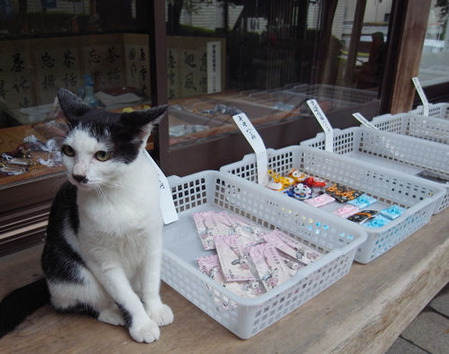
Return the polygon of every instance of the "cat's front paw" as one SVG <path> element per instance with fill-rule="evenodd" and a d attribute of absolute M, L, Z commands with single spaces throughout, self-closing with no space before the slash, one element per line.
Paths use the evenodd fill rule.
<path fill-rule="evenodd" d="M 168 325 L 172 323 L 174 319 L 174 315 L 170 307 L 164 304 L 162 304 L 152 309 L 149 314 L 151 319 L 155 321 L 159 326 L 164 326 Z"/>
<path fill-rule="evenodd" d="M 159 327 L 155 321 L 150 320 L 142 325 L 133 325 L 129 328 L 129 332 L 131 336 L 135 341 L 140 342 L 150 343 L 155 341 L 159 339 L 160 333 Z"/>

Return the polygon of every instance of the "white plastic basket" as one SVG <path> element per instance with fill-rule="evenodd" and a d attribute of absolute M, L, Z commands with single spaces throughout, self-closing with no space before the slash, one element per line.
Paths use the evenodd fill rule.
<path fill-rule="evenodd" d="M 415 137 L 444 144 L 449 144 L 449 120 L 438 119 L 434 118 L 425 117 L 421 115 L 410 113 L 403 113 L 394 115 L 388 114 L 374 117 L 370 123 L 382 131 L 391 132 Z"/>
<path fill-rule="evenodd" d="M 435 104 L 429 104 L 429 118 L 449 119 L 449 103 L 437 103 Z M 423 115 L 424 110 L 424 106 L 420 104 L 416 109 L 411 111 L 411 113 L 413 113 Z"/>
<path fill-rule="evenodd" d="M 286 175 L 291 168 L 296 168 L 308 174 L 322 178 L 329 183 L 340 183 L 351 188 L 362 191 L 378 200 L 376 210 L 394 203 L 408 209 L 398 219 L 394 220 L 379 228 L 370 228 L 354 223 L 356 227 L 363 228 L 367 233 L 368 237 L 366 242 L 357 249 L 355 260 L 361 263 L 368 263 L 384 253 L 426 224 L 430 219 L 436 204 L 446 191 L 438 185 L 412 176 L 397 174 L 395 170 L 384 169 L 372 164 L 365 163 L 325 151 L 302 146 L 291 146 L 279 150 L 267 149 L 269 168 L 282 175 Z M 248 154 L 241 161 L 224 166 L 220 170 L 251 181 L 257 181 L 257 168 L 254 154 Z M 323 211 L 331 212 L 339 207 L 335 201 L 332 205 L 322 207 Z M 268 191 L 273 194 L 278 194 L 287 199 L 292 199 L 274 191 Z M 299 204 L 306 204 L 298 201 L 293 201 Z M 341 220 L 348 223 L 353 223 L 343 219 Z M 262 189 L 266 187 L 258 186 Z"/>
<path fill-rule="evenodd" d="M 366 239 L 366 233 L 353 225 L 329 214 L 273 194 L 268 190 L 262 190 L 255 184 L 233 176 L 215 171 L 205 171 L 181 178 L 172 176 L 168 178 L 179 217 L 178 221 L 164 227 L 163 242 L 162 280 L 222 325 L 241 338 L 246 339 L 258 333 L 318 294 L 348 273 L 352 264 L 356 250 Z M 257 298 L 243 298 L 231 292 L 198 270 L 195 259 L 201 256 L 209 255 L 211 251 L 203 251 L 192 217 L 192 213 L 206 210 L 219 211 L 226 210 L 247 218 L 253 222 L 270 229 L 276 228 L 320 251 L 326 253 L 313 263 L 301 269 L 288 281 Z"/>
<path fill-rule="evenodd" d="M 424 171 L 431 173 L 444 180 L 449 180 L 449 146 L 417 138 L 373 129 L 361 126 L 342 130 L 338 129 L 334 129 L 333 140 L 333 152 L 342 155 L 346 155 L 354 160 L 366 162 L 376 166 L 380 166 L 389 169 L 399 177 L 400 174 L 415 176 Z M 432 182 L 445 189 L 446 192 L 443 197 L 438 200 L 434 212 L 435 214 L 440 212 L 449 206 L 449 185 L 446 183 L 440 183 Z M 325 133 L 319 133 L 316 137 L 305 141 L 301 142 L 301 146 L 308 146 L 320 149 L 324 149 L 325 145 Z"/>

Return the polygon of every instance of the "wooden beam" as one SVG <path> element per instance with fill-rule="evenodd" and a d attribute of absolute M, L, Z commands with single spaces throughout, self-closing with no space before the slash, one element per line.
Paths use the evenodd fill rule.
<path fill-rule="evenodd" d="M 394 45 L 398 48 L 397 62 L 393 65 L 395 69 L 390 74 L 394 77 L 387 78 L 385 84 L 390 86 L 393 81 L 393 86 L 391 94 L 391 99 L 389 103 L 389 111 L 394 114 L 408 111 L 412 108 L 415 91 L 411 78 L 418 75 L 421 57 L 427 26 L 427 20 L 430 12 L 431 0 L 407 0 L 401 5 L 403 16 L 401 23 L 394 30 L 402 35 Z M 390 49 L 395 51 L 395 48 Z"/>
<path fill-rule="evenodd" d="M 6 352 L 48 352 L 50 347 L 52 352 L 114 352 L 141 353 L 146 351 L 158 353 L 172 352 L 179 353 L 384 353 L 401 333 L 439 291 L 446 285 L 449 278 L 449 237 L 449 209 L 432 217 L 430 223 L 367 265 L 354 264 L 349 274 L 315 297 L 259 334 L 245 341 L 239 339 L 164 283 L 161 289 L 162 300 L 172 307 L 175 315 L 174 323 L 161 329 L 161 338 L 155 343 L 146 345 L 134 342 L 124 328 L 107 325 L 85 315 L 73 314 L 60 314 L 46 305 L 28 318 L 15 331 L 2 338 L 0 347 Z M 12 290 L 41 277 L 40 262 L 41 246 L 31 250 L 0 258 L 0 297 Z"/>

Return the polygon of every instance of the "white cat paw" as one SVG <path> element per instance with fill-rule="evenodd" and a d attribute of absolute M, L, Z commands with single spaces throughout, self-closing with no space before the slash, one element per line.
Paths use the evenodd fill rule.
<path fill-rule="evenodd" d="M 150 311 L 150 318 L 154 320 L 159 326 L 164 326 L 168 325 L 172 323 L 174 319 L 174 315 L 170 307 L 164 304 L 161 304 L 161 305 L 154 308 Z"/>
<path fill-rule="evenodd" d="M 160 335 L 160 331 L 158 325 L 153 321 L 150 320 L 142 325 L 133 325 L 129 328 L 129 332 L 131 336 L 135 341 L 140 342 L 150 343 L 158 340 Z"/>
<path fill-rule="evenodd" d="M 101 311 L 98 317 L 98 320 L 112 325 L 119 326 L 123 326 L 125 325 L 125 321 L 122 314 L 120 312 L 117 308 L 108 308 L 110 309 L 105 309 Z"/>

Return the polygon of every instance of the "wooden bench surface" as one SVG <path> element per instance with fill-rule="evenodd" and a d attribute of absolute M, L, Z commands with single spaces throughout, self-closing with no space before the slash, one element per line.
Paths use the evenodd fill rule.
<path fill-rule="evenodd" d="M 335 352 L 348 353 L 384 353 L 406 327 L 449 280 L 449 209 L 432 218 L 429 224 L 377 259 L 366 265 L 354 264 L 349 274 L 325 291 L 259 334 L 248 340 L 241 340 L 166 285 L 162 285 L 162 299 L 173 308 L 175 316 L 174 324 L 161 328 L 161 337 L 157 342 L 150 344 L 140 344 L 133 341 L 124 328 L 111 326 L 82 315 L 58 314 L 49 306 L 45 306 L 32 315 L 14 331 L 0 340 L 0 352 L 29 352 L 38 353 L 71 352 L 108 353 L 172 352 L 177 353 L 274 353 L 278 352 L 325 353 Z M 36 247 L 0 259 L 0 296 L 41 276 L 39 261 L 41 247 Z"/>

